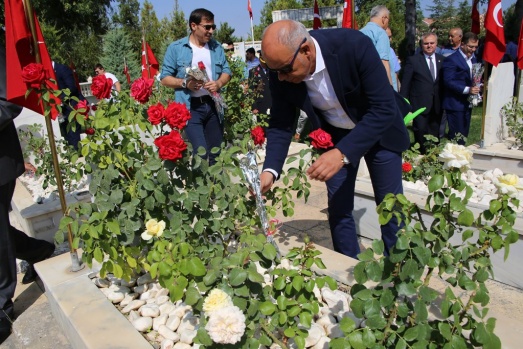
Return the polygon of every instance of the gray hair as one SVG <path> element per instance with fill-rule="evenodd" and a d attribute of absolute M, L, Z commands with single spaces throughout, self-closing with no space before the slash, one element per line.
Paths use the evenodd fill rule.
<path fill-rule="evenodd" d="M 375 18 L 384 15 L 388 15 L 390 12 L 385 5 L 377 5 L 371 9 L 370 16 L 370 18 Z"/>
<path fill-rule="evenodd" d="M 421 39 L 423 40 L 431 36 L 434 36 L 436 40 L 437 43 L 438 38 L 437 34 L 434 32 L 428 32 L 423 34 Z"/>
<path fill-rule="evenodd" d="M 301 42 L 305 37 L 308 43 L 312 43 L 312 39 L 308 31 L 302 23 L 293 20 L 289 20 L 289 26 L 282 26 L 279 31 L 275 39 L 277 43 L 282 45 L 286 47 L 293 48 Z M 265 36 L 267 27 L 262 34 L 262 42 Z"/>

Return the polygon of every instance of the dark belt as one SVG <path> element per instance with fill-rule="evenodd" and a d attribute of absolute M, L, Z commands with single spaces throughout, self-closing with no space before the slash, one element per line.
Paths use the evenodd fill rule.
<path fill-rule="evenodd" d="M 191 105 L 198 105 L 207 103 L 211 103 L 213 102 L 212 97 L 208 95 L 203 95 L 205 96 L 195 97 L 191 97 Z"/>

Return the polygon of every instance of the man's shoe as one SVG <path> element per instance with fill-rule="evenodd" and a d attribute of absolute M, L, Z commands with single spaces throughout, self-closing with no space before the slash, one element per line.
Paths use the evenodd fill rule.
<path fill-rule="evenodd" d="M 27 284 L 31 283 L 35 281 L 37 277 L 37 273 L 33 265 L 34 264 L 29 264 L 29 266 L 28 266 L 25 274 L 22 279 L 21 283 L 23 284 Z"/>
<path fill-rule="evenodd" d="M 0 310 L 0 344 L 2 343 L 8 338 L 12 331 L 12 321 L 7 314 L 5 314 L 3 310 Z"/>

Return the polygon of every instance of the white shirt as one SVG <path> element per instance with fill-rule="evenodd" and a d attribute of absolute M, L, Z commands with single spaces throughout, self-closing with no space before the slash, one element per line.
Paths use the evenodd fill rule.
<path fill-rule="evenodd" d="M 319 46 L 316 40 L 312 37 L 316 50 L 316 68 L 314 73 L 310 77 L 303 79 L 307 87 L 308 94 L 314 107 L 322 111 L 322 114 L 325 120 L 330 124 L 336 127 L 346 129 L 351 129 L 355 127 L 354 122 L 350 119 L 345 111 L 342 107 L 336 95 Z"/>
<path fill-rule="evenodd" d="M 198 67 L 198 63 L 202 61 L 205 66 L 206 74 L 210 81 L 212 76 L 211 61 L 211 57 L 209 47 L 207 43 L 202 47 L 198 47 L 192 43 L 190 43 L 193 52 L 192 63 L 192 67 Z M 206 89 L 202 88 L 194 92 L 191 89 L 190 93 L 191 97 L 200 97 L 205 95 L 209 95 L 209 93 Z"/>
<path fill-rule="evenodd" d="M 116 91 L 116 83 L 119 81 L 115 75 L 111 73 L 105 72 L 104 74 L 107 79 L 111 79 L 113 83 L 112 87 L 113 88 L 111 89 Z"/>

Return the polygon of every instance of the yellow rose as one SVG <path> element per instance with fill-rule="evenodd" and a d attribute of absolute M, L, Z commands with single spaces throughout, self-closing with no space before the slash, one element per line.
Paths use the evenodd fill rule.
<path fill-rule="evenodd" d="M 517 175 L 513 174 L 506 174 L 504 175 L 503 175 L 498 178 L 499 182 L 504 184 L 507 185 L 517 186 L 519 183 L 519 178 Z"/>
<path fill-rule="evenodd" d="M 233 305 L 232 301 L 229 295 L 223 291 L 219 289 L 213 289 L 208 295 L 204 301 L 203 306 L 203 311 L 208 315 L 213 312 L 219 309 Z"/>
<path fill-rule="evenodd" d="M 498 194 L 506 194 L 512 197 L 517 197 L 520 190 L 523 190 L 523 186 L 520 183 L 520 179 L 517 175 L 513 174 L 505 174 L 494 179 L 494 183 L 498 189 Z"/>
<path fill-rule="evenodd" d="M 158 222 L 156 219 L 151 219 L 146 222 L 146 231 L 144 231 L 141 235 L 142 239 L 146 240 L 150 240 L 153 236 L 159 237 L 162 235 L 164 230 L 166 226 L 165 222 L 163 220 Z"/>

